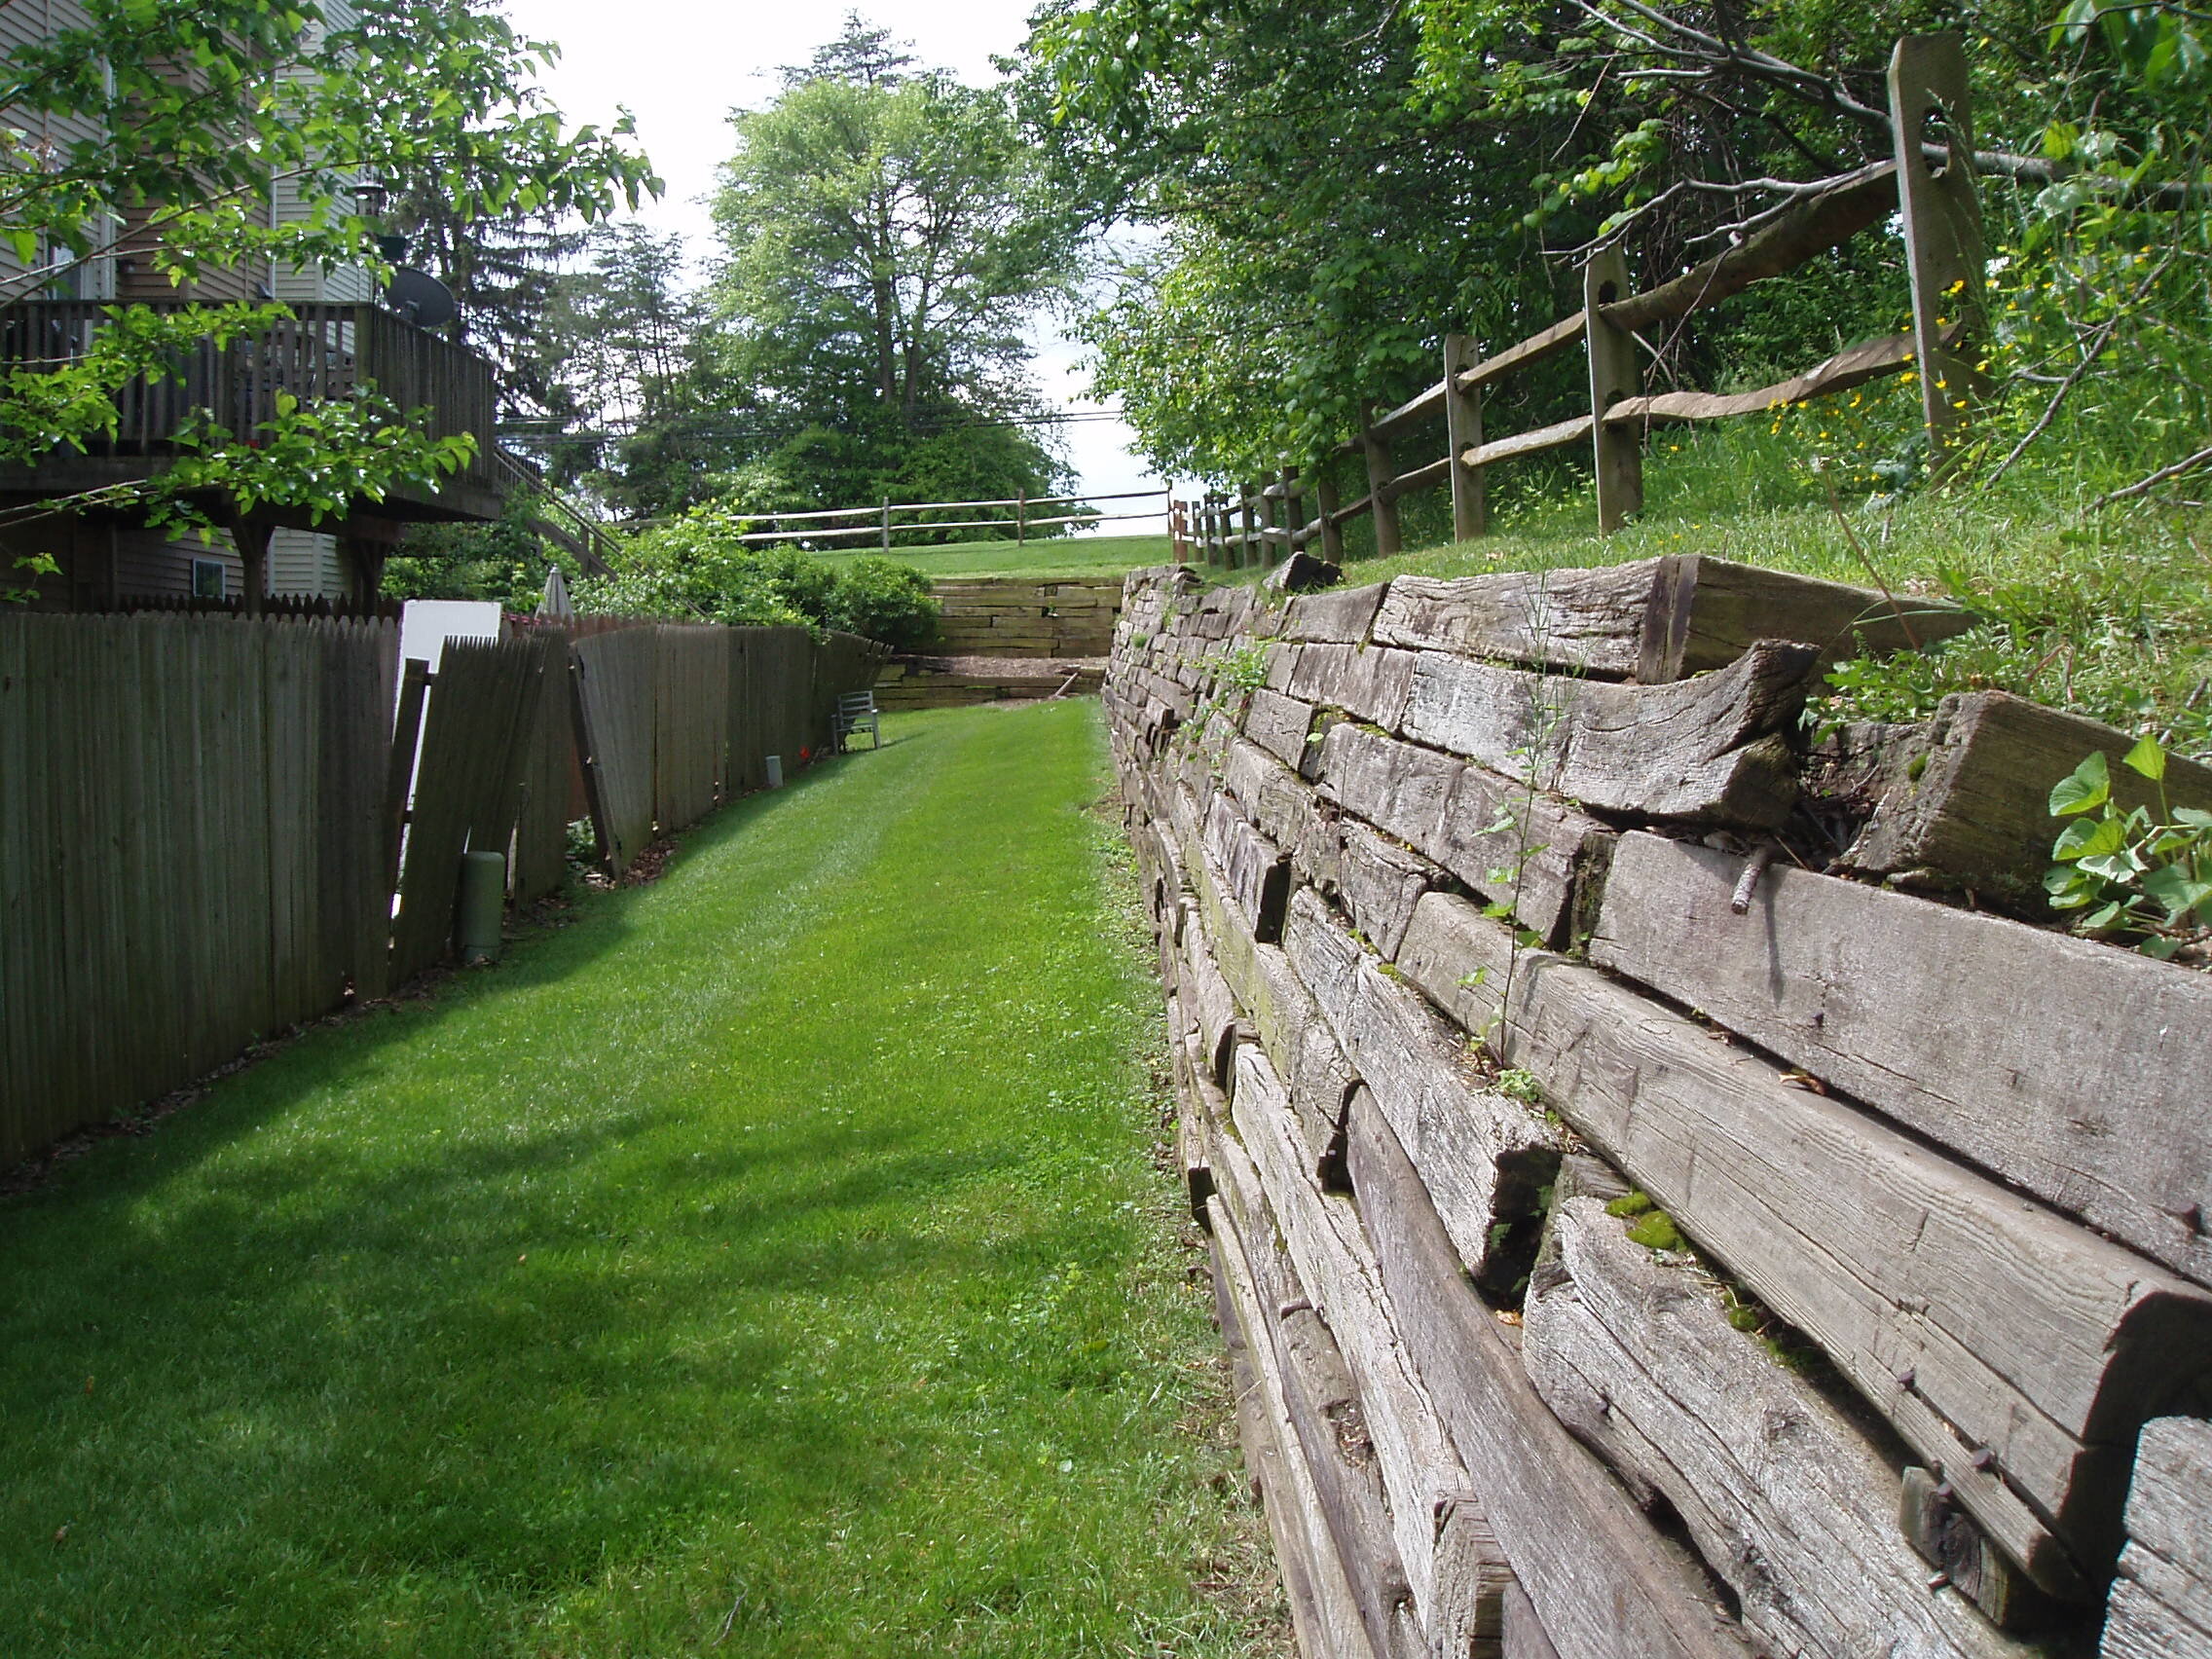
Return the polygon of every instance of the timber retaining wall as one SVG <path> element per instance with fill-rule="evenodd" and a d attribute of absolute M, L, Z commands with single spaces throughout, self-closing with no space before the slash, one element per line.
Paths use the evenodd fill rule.
<path fill-rule="evenodd" d="M 1171 570 L 1132 574 L 1104 692 L 1127 818 L 1157 922 L 1193 1211 L 1207 1229 L 1247 1452 L 1308 1655 L 1558 1655 L 1558 1659 L 2212 1653 L 2212 1248 L 2203 1218 L 2212 1191 L 2212 977 L 1994 913 L 2030 915 L 2051 830 L 2043 796 L 2091 748 L 2125 751 L 2122 733 L 1994 694 L 1950 699 L 1927 725 L 1851 728 L 1807 751 L 1799 716 L 1827 660 L 1955 633 L 1963 613 L 1692 557 L 1589 571 L 1397 582 L 1270 603 Z M 2177 766 L 2175 798 L 2212 806 L 2212 773 Z"/>
<path fill-rule="evenodd" d="M 1109 649 L 1124 592 L 1121 577 L 1019 578 L 979 577 L 933 580 L 932 592 L 940 605 L 936 651 L 946 656 L 1082 658 L 1105 656 Z"/>

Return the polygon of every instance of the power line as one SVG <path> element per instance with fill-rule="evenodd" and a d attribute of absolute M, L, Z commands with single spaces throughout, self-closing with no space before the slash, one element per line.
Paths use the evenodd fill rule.
<path fill-rule="evenodd" d="M 919 420 L 911 430 L 915 435 L 933 435 L 955 430 L 1082 424 L 1123 421 L 1126 418 L 1122 410 L 1097 410 L 1011 418 L 974 418 L 959 420 Z M 544 429 L 541 423 L 500 424 L 496 431 L 503 441 L 551 443 L 611 441 L 636 436 L 645 425 L 642 421 L 609 423 L 591 429 Z M 775 440 L 795 437 L 824 424 L 816 422 L 798 425 L 756 425 L 674 420 L 663 428 L 671 437 L 717 437 Z M 852 426 L 830 426 L 830 431 L 852 432 Z"/>

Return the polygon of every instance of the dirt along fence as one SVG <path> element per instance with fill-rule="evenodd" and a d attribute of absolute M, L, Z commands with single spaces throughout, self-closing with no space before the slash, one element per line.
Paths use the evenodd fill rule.
<path fill-rule="evenodd" d="M 240 619 L 150 613 L 115 617 L 0 613 L 0 1164 L 201 1077 L 255 1042 L 359 998 L 377 997 L 448 955 L 463 852 L 506 854 L 510 900 L 538 899 L 563 881 L 571 823 L 588 820 L 606 864 L 620 871 L 646 843 L 765 781 L 768 756 L 790 770 L 831 748 L 835 697 L 871 683 L 882 653 L 872 642 L 790 628 L 680 627 L 591 617 L 564 626 L 511 618 L 500 640 L 448 640 L 436 671 L 399 659 L 399 629 L 392 620 Z"/>
<path fill-rule="evenodd" d="M 1935 470 L 1959 441 L 1987 387 L 1975 361 L 1986 335 L 1982 226 L 1974 188 L 1967 61 L 1958 36 L 1910 37 L 1897 45 L 1890 68 L 1890 109 L 1899 140 L 1895 159 L 1803 186 L 1717 255 L 1638 291 L 1618 246 L 1599 249 L 1585 265 L 1582 308 L 1494 350 L 1465 334 L 1445 334 L 1441 379 L 1394 409 L 1374 413 L 1309 476 L 1287 468 L 1272 480 L 1178 505 L 1177 525 L 1203 563 L 1234 568 L 1272 562 L 1310 548 L 1341 564 L 1346 526 L 1370 517 L 1375 550 L 1385 557 L 1401 550 L 1400 500 L 1448 485 L 1454 537 L 1477 538 L 1487 532 L 1486 478 L 1492 468 L 1575 448 L 1593 456 L 1599 530 L 1610 535 L 1643 504 L 1644 436 L 1653 426 L 1732 419 L 1825 398 L 1917 368 Z M 1646 392 L 1641 362 L 1650 341 L 1762 280 L 1785 276 L 1860 234 L 1884 234 L 1894 216 L 1901 223 L 1912 306 L 1911 331 L 1857 344 L 1799 374 L 1764 387 L 1728 394 L 1683 389 Z M 1578 347 L 1587 360 L 1588 410 L 1542 427 L 1508 434 L 1485 429 L 1484 395 Z M 1402 463 L 1409 447 L 1443 437 L 1446 454 L 1409 468 Z M 1337 475 L 1345 464 L 1364 472 L 1365 492 L 1346 500 Z"/>
<path fill-rule="evenodd" d="M 1221 1321 L 1238 1376 L 1244 1436 L 1308 1658 L 1438 1653 L 1631 1659 L 1871 1655 L 2203 1654 L 2212 1597 L 2212 976 L 2047 926 L 2048 791 L 2089 754 L 2125 755 L 2126 735 L 1994 692 L 1953 696 L 1924 724 L 1848 728 L 1809 745 L 1798 719 L 1823 664 L 1843 651 L 1906 646 L 1901 620 L 1880 595 L 1693 556 L 1589 571 L 1397 581 L 1271 604 L 1243 586 L 1201 591 L 1187 569 L 1134 574 L 1104 695 L 1129 825 L 1156 915 L 1192 1205 L 1211 1235 Z M 2212 807 L 2212 771 L 2174 764 L 2163 784 L 2174 806 Z M 1922 645 L 1967 619 L 1924 605 L 1912 624 Z"/>

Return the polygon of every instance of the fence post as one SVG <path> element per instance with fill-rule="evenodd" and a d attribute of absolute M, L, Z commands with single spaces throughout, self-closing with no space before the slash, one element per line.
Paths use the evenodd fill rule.
<path fill-rule="evenodd" d="M 1388 488 L 1396 473 L 1389 444 L 1367 424 L 1373 415 L 1371 409 L 1363 413 L 1359 444 L 1365 461 L 1369 489 L 1370 509 L 1373 516 L 1377 555 L 1382 557 L 1393 556 L 1401 550 L 1398 513 L 1395 499 L 1388 495 Z"/>
<path fill-rule="evenodd" d="M 1972 343 L 1983 337 L 1984 242 L 1972 163 L 1972 143 L 1967 62 L 1960 35 L 1944 34 L 1902 38 L 1895 48 L 1887 77 L 1897 146 L 1898 181 L 1911 292 L 1916 362 L 1930 445 L 1930 475 L 1941 476 L 1961 442 L 1973 411 L 1988 394 L 1987 379 L 1975 366 Z M 1939 140 L 1946 151 L 1941 165 L 1932 166 L 1922 145 Z"/>
<path fill-rule="evenodd" d="M 1289 552 L 1295 554 L 1303 549 L 1306 519 L 1304 508 L 1304 498 L 1299 487 L 1299 468 L 1287 466 L 1279 473 L 1284 492 L 1285 524 L 1288 533 L 1287 547 Z"/>
<path fill-rule="evenodd" d="M 1604 412 L 1615 403 L 1639 393 L 1641 380 L 1633 335 L 1603 317 L 1602 308 L 1625 297 L 1630 292 L 1625 258 L 1617 244 L 1595 253 L 1585 270 L 1586 327 L 1600 534 L 1615 534 L 1642 506 L 1641 422 L 1606 423 Z"/>
<path fill-rule="evenodd" d="M 1444 342 L 1444 390 L 1455 540 L 1468 540 L 1482 536 L 1487 531 L 1484 470 L 1465 461 L 1465 453 L 1482 445 L 1480 389 L 1461 389 L 1457 383 L 1459 374 L 1476 366 L 1479 356 L 1476 340 L 1465 334 L 1446 334 Z"/>
<path fill-rule="evenodd" d="M 882 501 L 881 518 L 881 549 L 887 555 L 891 549 L 891 502 L 887 497 Z"/>
<path fill-rule="evenodd" d="M 1327 562 L 1342 565 L 1344 558 L 1342 528 L 1338 521 L 1339 501 L 1330 461 L 1324 461 L 1315 476 L 1315 490 L 1324 556 Z"/>
<path fill-rule="evenodd" d="M 241 516 L 231 524 L 231 536 L 242 563 L 243 614 L 256 618 L 265 612 L 268 590 L 268 562 L 274 528 L 268 521 Z"/>
<path fill-rule="evenodd" d="M 1025 545 L 1026 535 L 1026 494 L 1025 487 L 1017 488 L 1016 508 L 1017 545 Z"/>
<path fill-rule="evenodd" d="M 1247 482 L 1241 486 L 1238 503 L 1240 531 L 1239 566 L 1248 566 L 1267 563 L 1264 546 L 1257 538 L 1258 519 L 1255 509 L 1255 499 L 1260 486 Z"/>

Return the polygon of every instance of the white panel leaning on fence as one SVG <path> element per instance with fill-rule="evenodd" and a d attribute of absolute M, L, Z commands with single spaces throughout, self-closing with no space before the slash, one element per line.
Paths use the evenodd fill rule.
<path fill-rule="evenodd" d="M 2091 1650 L 2115 1656 L 2212 1654 L 2206 1415 L 2212 1408 L 2212 1136 L 2200 1101 L 2212 1058 L 2212 977 L 1989 912 L 1987 903 L 2033 890 L 2043 789 L 2118 732 L 1990 694 L 1953 700 L 1924 727 L 1844 735 L 1808 755 L 1796 718 L 1815 674 L 1853 640 L 1904 648 L 1905 630 L 1879 594 L 1691 557 L 1593 571 L 1396 582 L 1269 603 L 1246 588 L 1202 590 L 1187 569 L 1133 574 L 1104 692 L 1128 823 L 1155 911 L 1178 1084 L 1180 1161 L 1214 1243 L 1248 1447 L 1308 1654 L 2004 1656 Z M 1907 782 L 1917 892 L 1819 872 L 1879 863 Z M 2212 771 L 2169 775 L 2177 799 L 2212 807 Z M 1963 612 L 1928 607 L 1917 639 L 1965 625 Z"/>

